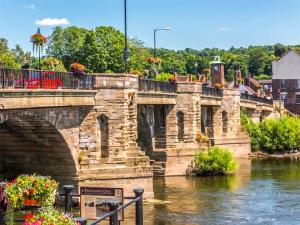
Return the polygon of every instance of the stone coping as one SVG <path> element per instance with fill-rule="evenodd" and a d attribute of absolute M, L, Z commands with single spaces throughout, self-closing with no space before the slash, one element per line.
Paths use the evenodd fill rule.
<path fill-rule="evenodd" d="M 4 92 L 5 93 L 9 92 L 10 93 L 20 93 L 20 92 L 24 93 L 28 92 L 35 93 L 45 92 L 60 93 L 67 93 L 71 92 L 84 93 L 97 93 L 97 90 L 91 90 L 73 89 L 0 89 L 0 93 Z"/>
<path fill-rule="evenodd" d="M 134 74 L 120 73 L 93 73 L 95 74 L 90 74 L 94 76 L 110 77 L 127 77 L 138 78 L 139 76 Z"/>
<path fill-rule="evenodd" d="M 146 92 L 142 91 L 138 91 L 138 95 L 144 95 L 159 96 L 174 97 L 176 98 L 178 95 L 179 94 L 174 93 L 158 92 L 150 92 L 152 91 Z"/>
<path fill-rule="evenodd" d="M 94 96 L 97 94 L 97 90 L 85 90 L 65 89 L 15 89 L 1 89 L 0 92 L 0 97 L 4 98 L 15 97 L 39 97 L 43 96 L 47 97 L 54 96 L 59 97 L 70 96 L 79 97 L 77 96 L 87 97 Z"/>

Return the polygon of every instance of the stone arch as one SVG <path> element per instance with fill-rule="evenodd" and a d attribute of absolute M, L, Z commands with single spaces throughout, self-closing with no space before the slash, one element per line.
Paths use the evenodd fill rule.
<path fill-rule="evenodd" d="M 101 158 L 108 158 L 109 156 L 109 119 L 106 115 L 102 114 L 97 119 L 99 126 L 100 130 L 100 134 L 101 152 Z"/>
<path fill-rule="evenodd" d="M 63 127 L 63 124 L 57 123 L 53 120 L 48 121 L 45 118 L 51 114 L 34 111 L 25 111 L 21 112 L 17 111 L 10 111 L 4 115 L 0 124 L 0 177 L 11 179 L 23 173 L 28 174 L 36 173 L 42 175 L 48 175 L 59 181 L 61 185 L 66 184 L 76 184 L 78 180 L 77 160 L 75 160 L 74 152 L 72 152 L 72 148 L 65 138 L 64 132 L 56 128 L 59 127 Z M 55 118 L 51 116 L 47 118 Z"/>
<path fill-rule="evenodd" d="M 184 113 L 182 111 L 178 111 L 176 114 L 177 119 L 178 135 L 178 141 L 184 141 Z"/>
<path fill-rule="evenodd" d="M 222 133 L 224 134 L 228 133 L 228 113 L 226 111 L 222 111 Z"/>

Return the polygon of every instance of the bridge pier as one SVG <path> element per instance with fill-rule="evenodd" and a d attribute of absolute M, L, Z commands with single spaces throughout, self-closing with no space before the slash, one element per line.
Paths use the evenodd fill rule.
<path fill-rule="evenodd" d="M 146 197 L 152 197 L 153 193 L 152 180 L 153 174 L 149 159 L 137 144 L 138 104 L 137 100 L 138 84 L 138 79 L 136 75 L 120 74 L 96 74 L 96 85 L 97 93 L 95 97 L 95 105 L 80 125 L 80 151 L 83 158 L 81 161 L 81 167 L 79 179 L 81 184 L 123 187 L 126 194 L 130 195 L 132 186 L 139 186 L 145 188 Z"/>

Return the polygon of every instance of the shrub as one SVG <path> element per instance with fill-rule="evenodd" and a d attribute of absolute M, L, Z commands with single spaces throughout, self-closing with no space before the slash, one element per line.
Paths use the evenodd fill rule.
<path fill-rule="evenodd" d="M 247 131 L 251 140 L 251 145 L 252 151 L 260 150 L 271 154 L 274 153 L 281 153 L 295 149 L 300 149 L 300 119 L 296 117 L 291 117 L 285 116 L 279 119 L 266 119 L 260 123 L 254 123 L 245 113 L 241 111 L 241 120 L 242 130 Z"/>
<path fill-rule="evenodd" d="M 267 80 L 272 79 L 272 76 L 271 75 L 262 74 L 254 76 L 254 79 L 259 80 Z"/>
<path fill-rule="evenodd" d="M 218 146 L 214 146 L 207 151 L 198 151 L 195 157 L 195 163 L 197 171 L 200 175 L 220 175 L 231 174 L 237 169 L 238 165 L 235 161 L 231 152 Z"/>
<path fill-rule="evenodd" d="M 168 73 L 160 73 L 162 74 L 158 74 L 156 77 L 156 80 L 161 81 L 167 82 L 168 81 L 172 79 L 173 77 L 173 75 Z"/>
<path fill-rule="evenodd" d="M 30 213 L 26 215 L 25 216 L 25 220 L 24 225 L 47 225 L 51 224 L 60 225 L 77 225 L 77 222 L 73 221 L 68 215 L 66 215 L 59 211 L 51 207 L 47 207 L 49 208 L 43 208 L 35 215 Z"/>
<path fill-rule="evenodd" d="M 36 175 L 20 175 L 19 177 L 11 182 L 6 183 L 5 192 L 9 200 L 11 206 L 15 211 L 27 205 L 48 206 L 52 206 L 55 201 L 55 196 L 58 185 L 56 182 L 49 177 L 45 177 Z"/>

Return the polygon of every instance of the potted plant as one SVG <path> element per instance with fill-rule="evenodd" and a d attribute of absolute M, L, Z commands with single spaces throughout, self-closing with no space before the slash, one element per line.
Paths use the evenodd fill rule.
<path fill-rule="evenodd" d="M 18 210 L 22 208 L 31 207 L 35 207 L 50 206 L 54 205 L 56 192 L 58 187 L 58 183 L 49 177 L 34 175 L 21 175 L 11 182 L 6 183 L 5 192 L 9 200 L 11 206 L 14 210 Z"/>
<path fill-rule="evenodd" d="M 74 73 L 74 75 L 83 75 L 85 73 L 86 69 L 86 67 L 78 62 L 74 62 L 76 63 L 72 63 L 70 66 L 70 71 Z"/>
<path fill-rule="evenodd" d="M 60 225 L 77 225 L 78 223 L 73 220 L 67 215 L 51 207 L 47 207 L 45 208 L 41 208 L 36 215 L 31 213 L 25 215 L 25 222 L 22 224 L 27 225 L 47 225 L 51 224 Z"/>

